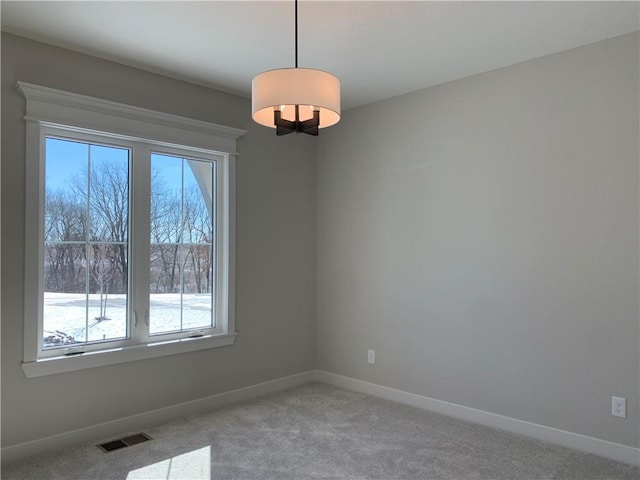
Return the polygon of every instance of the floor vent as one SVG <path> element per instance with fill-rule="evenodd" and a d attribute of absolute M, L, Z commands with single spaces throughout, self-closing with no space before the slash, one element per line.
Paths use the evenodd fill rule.
<path fill-rule="evenodd" d="M 96 446 L 105 452 L 109 452 L 141 443 L 151 440 L 151 437 L 144 433 L 139 433 L 119 439 L 114 440 L 101 444 Z"/>

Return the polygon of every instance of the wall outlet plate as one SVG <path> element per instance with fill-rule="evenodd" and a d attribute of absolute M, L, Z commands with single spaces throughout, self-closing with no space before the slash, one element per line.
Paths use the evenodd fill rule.
<path fill-rule="evenodd" d="M 612 396 L 612 406 L 611 415 L 617 417 L 626 418 L 626 399 L 622 397 L 618 397 Z"/>
<path fill-rule="evenodd" d="M 375 364 L 375 350 L 369 349 L 368 352 L 368 363 L 371 364 Z"/>

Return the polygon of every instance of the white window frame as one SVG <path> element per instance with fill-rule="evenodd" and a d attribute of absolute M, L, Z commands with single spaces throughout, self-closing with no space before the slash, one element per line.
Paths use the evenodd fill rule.
<path fill-rule="evenodd" d="M 27 193 L 25 203 L 25 302 L 23 370 L 28 378 L 229 345 L 235 343 L 235 174 L 236 140 L 246 131 L 53 89 L 18 81 L 17 87 L 26 99 L 26 177 Z M 202 337 L 191 338 L 188 333 L 148 336 L 148 329 L 131 329 L 131 338 L 126 341 L 83 345 L 81 354 L 70 356 L 42 351 L 43 266 L 44 188 L 45 140 L 47 136 L 69 137 L 89 141 L 114 142 L 119 145 L 132 147 L 134 156 L 157 152 L 216 161 L 217 194 L 216 212 L 222 224 L 216 233 L 217 248 L 216 255 L 220 278 L 216 292 L 217 326 Z M 129 238 L 130 258 L 149 254 L 148 217 L 146 224 Z M 131 190 L 130 199 L 135 209 L 136 202 L 148 202 L 150 194 L 148 186 Z M 129 315 L 146 316 L 140 295 L 134 293 Z M 130 291 L 148 279 L 148 272 L 132 271 Z M 133 158 L 133 175 L 148 175 L 150 171 L 135 171 L 145 162 L 136 162 Z M 129 263 L 131 269 L 140 264 L 134 261 Z M 144 223 L 144 219 L 136 218 L 136 224 Z"/>

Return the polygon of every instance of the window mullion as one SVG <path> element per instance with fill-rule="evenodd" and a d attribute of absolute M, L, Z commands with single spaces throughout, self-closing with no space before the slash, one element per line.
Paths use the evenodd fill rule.
<path fill-rule="evenodd" d="M 185 197 L 185 171 L 184 173 L 186 160 L 182 158 L 181 163 L 181 184 L 180 188 L 181 192 L 180 205 L 180 229 L 178 235 L 178 254 L 180 301 L 180 331 L 183 331 L 184 301 L 184 257 L 184 240 L 185 218 L 185 207 L 184 203 Z"/>
<path fill-rule="evenodd" d="M 86 199 L 85 210 L 86 226 L 84 252 L 86 262 L 85 275 L 85 334 L 84 343 L 88 342 L 89 338 L 89 324 L 90 272 L 90 267 L 92 256 L 91 245 L 92 237 L 91 233 L 92 229 L 91 201 L 92 191 L 91 179 L 92 175 L 92 162 L 91 158 L 92 148 L 87 145 L 87 166 Z"/>
<path fill-rule="evenodd" d="M 149 335 L 149 286 L 150 270 L 149 266 L 150 252 L 150 209 L 151 187 L 151 167 L 150 162 L 151 150 L 149 145 L 142 143 L 135 143 L 133 149 L 132 176 L 131 180 L 133 203 L 130 225 L 131 245 L 133 249 L 131 257 L 133 278 L 131 282 L 131 310 L 134 316 L 130 320 L 132 340 L 136 343 L 148 341 Z"/>

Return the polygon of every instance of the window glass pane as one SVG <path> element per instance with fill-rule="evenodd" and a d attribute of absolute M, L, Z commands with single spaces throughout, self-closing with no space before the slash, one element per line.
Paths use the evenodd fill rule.
<path fill-rule="evenodd" d="M 209 328 L 214 326 L 214 255 L 215 165 L 210 162 L 152 153 L 151 253 L 150 264 L 150 333 L 154 334 L 180 331 L 190 329 Z"/>
<path fill-rule="evenodd" d="M 151 243 L 175 243 L 179 241 L 181 229 L 181 207 L 182 185 L 182 159 L 153 153 L 151 167 L 151 210 L 150 214 L 151 222 Z"/>
<path fill-rule="evenodd" d="M 45 156 L 45 234 L 44 257 L 43 346 L 47 348 L 89 342 L 127 338 L 128 248 L 129 188 L 129 149 L 97 145 L 86 142 L 47 138 Z"/>
<path fill-rule="evenodd" d="M 127 336 L 127 303 L 128 277 L 126 268 L 127 250 L 126 244 L 101 244 L 91 243 L 88 248 L 89 263 L 88 328 L 88 341 L 110 340 Z"/>
<path fill-rule="evenodd" d="M 90 172 L 89 185 L 91 240 L 105 242 L 126 242 L 128 238 L 129 186 L 129 151 L 125 149 L 98 145 L 90 145 Z"/>
<path fill-rule="evenodd" d="M 213 204 L 212 200 L 213 186 L 213 164 L 206 162 L 187 160 L 184 171 L 184 205 L 183 238 L 185 243 L 212 243 L 212 210 Z"/>
<path fill-rule="evenodd" d="M 86 318 L 87 314 L 86 281 L 87 274 L 86 267 L 86 245 L 60 244 L 45 246 L 44 291 L 43 314 L 44 318 L 43 329 L 43 347 L 53 347 L 73 344 L 86 341 Z"/>
<path fill-rule="evenodd" d="M 213 309 L 212 284 L 213 275 L 211 262 L 213 250 L 211 244 L 207 245 L 190 245 L 184 249 L 185 257 L 183 279 L 183 328 L 207 328 L 211 326 L 211 313 Z"/>
<path fill-rule="evenodd" d="M 85 241 L 87 221 L 86 216 L 87 196 L 88 144 L 51 138 L 46 138 L 45 216 L 45 241 Z"/>
<path fill-rule="evenodd" d="M 179 244 L 167 245 L 160 245 L 156 244 L 151 246 L 150 273 L 150 334 L 181 330 L 181 305 L 179 248 Z"/>

